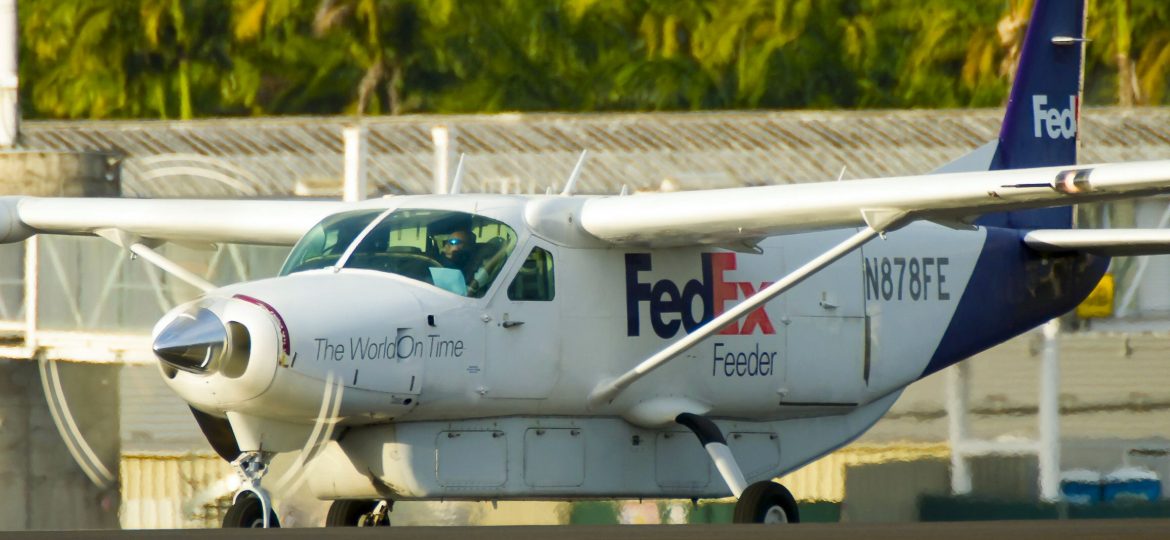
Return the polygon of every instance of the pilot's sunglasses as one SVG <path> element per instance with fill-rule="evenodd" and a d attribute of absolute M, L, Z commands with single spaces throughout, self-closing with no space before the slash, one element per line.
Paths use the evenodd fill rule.
<path fill-rule="evenodd" d="M 458 238 L 450 238 L 446 240 L 445 239 L 444 243 L 452 246 L 457 246 L 463 244 L 465 241 Z"/>

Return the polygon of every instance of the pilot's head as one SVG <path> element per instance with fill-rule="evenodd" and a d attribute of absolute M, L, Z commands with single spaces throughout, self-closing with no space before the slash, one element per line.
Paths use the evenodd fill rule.
<path fill-rule="evenodd" d="M 465 263 L 470 255 L 475 242 L 475 235 L 468 230 L 455 230 L 447 237 L 441 241 L 440 251 L 445 258 L 452 263 L 457 265 L 461 265 Z"/>

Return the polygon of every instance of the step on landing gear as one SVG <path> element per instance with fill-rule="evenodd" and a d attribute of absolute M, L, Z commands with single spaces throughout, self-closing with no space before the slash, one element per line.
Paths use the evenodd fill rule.
<path fill-rule="evenodd" d="M 280 526 L 268 492 L 261 487 L 261 480 L 267 471 L 267 462 L 271 455 L 259 452 L 244 452 L 231 464 L 242 479 L 242 486 L 224 517 L 223 528 L 279 528 Z"/>
<path fill-rule="evenodd" d="M 783 485 L 769 481 L 762 481 L 747 485 L 744 476 L 721 431 L 710 419 L 690 413 L 681 413 L 676 418 L 676 422 L 690 429 L 699 439 L 734 496 L 738 499 L 734 512 L 733 523 L 761 523 L 774 524 L 799 522 L 799 512 L 793 496 Z"/>
<path fill-rule="evenodd" d="M 393 506 L 393 501 L 385 500 L 359 500 L 337 500 L 332 503 L 326 518 L 326 527 L 387 527 L 391 525 L 389 517 L 389 513 Z"/>

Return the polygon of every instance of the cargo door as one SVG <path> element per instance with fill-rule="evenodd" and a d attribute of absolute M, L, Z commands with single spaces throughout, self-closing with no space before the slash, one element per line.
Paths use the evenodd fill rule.
<path fill-rule="evenodd" d="M 786 325 L 787 351 L 784 385 L 781 390 L 783 404 L 800 405 L 851 405 L 859 403 L 864 393 L 867 375 L 867 327 L 864 308 L 862 255 L 859 249 L 813 275 L 788 293 Z M 856 232 L 850 229 L 795 235 L 786 238 L 784 244 L 786 272 L 790 272 Z"/>

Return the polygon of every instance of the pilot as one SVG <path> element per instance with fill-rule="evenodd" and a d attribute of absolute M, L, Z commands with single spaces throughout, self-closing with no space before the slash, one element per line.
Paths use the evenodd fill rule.
<path fill-rule="evenodd" d="M 475 234 L 468 228 L 460 228 L 453 231 L 439 242 L 439 255 L 437 259 L 445 268 L 458 269 L 463 273 L 467 286 L 467 295 L 472 296 L 477 295 L 481 287 L 487 284 L 490 275 L 484 266 L 484 262 L 478 255 L 478 247 Z"/>
<path fill-rule="evenodd" d="M 441 240 L 438 260 L 447 268 L 459 269 L 467 273 L 466 265 L 472 259 L 476 249 L 476 237 L 469 229 L 459 229 L 452 232 L 445 238 Z"/>
<path fill-rule="evenodd" d="M 473 221 L 470 215 L 453 213 L 428 224 L 428 234 L 431 238 L 428 254 L 445 268 L 459 270 L 464 278 L 466 296 L 479 297 L 489 285 L 506 260 L 509 250 L 504 249 L 506 241 L 501 237 L 492 238 L 482 243 L 477 243 L 477 236 L 473 232 Z"/>

